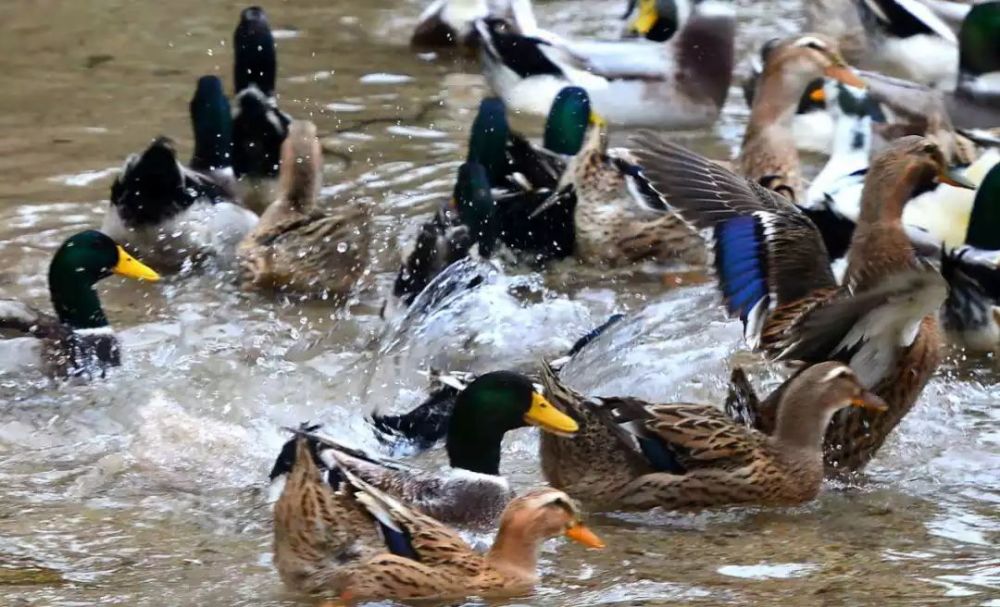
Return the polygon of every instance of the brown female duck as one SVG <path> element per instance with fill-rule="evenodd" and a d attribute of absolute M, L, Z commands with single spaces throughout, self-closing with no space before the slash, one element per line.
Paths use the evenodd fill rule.
<path fill-rule="evenodd" d="M 741 178 L 700 156 L 652 136 L 643 136 L 639 158 L 651 186 L 685 218 L 701 228 L 712 228 L 716 254 L 715 268 L 728 312 L 742 319 L 749 344 L 774 359 L 814 363 L 833 359 L 850 364 L 863 383 L 886 401 L 890 410 L 878 417 L 859 409 L 836 414 L 827 432 L 826 461 L 829 468 L 852 471 L 864 466 L 911 408 L 939 363 L 941 340 L 935 315 L 947 295 L 947 287 L 939 272 L 917 258 L 901 222 L 904 205 L 917 193 L 939 181 L 963 185 L 964 180 L 949 173 L 940 149 L 924 137 L 911 136 L 899 139 L 873 160 L 863 189 L 859 224 L 850 245 L 845 283 L 839 286 L 831 271 L 824 246 L 816 226 L 793 205 L 755 183 Z"/>
<path fill-rule="evenodd" d="M 825 76 L 853 86 L 863 87 L 864 83 L 854 74 L 841 57 L 836 42 L 820 34 L 806 34 L 773 43 L 763 50 L 764 66 L 753 100 L 749 122 L 736 164 L 738 171 L 746 177 L 795 201 L 801 199 L 803 193 L 798 154 L 792 125 L 802 96 L 812 82 Z"/>
<path fill-rule="evenodd" d="M 538 548 L 546 539 L 561 535 L 593 548 L 603 547 L 601 540 L 582 524 L 579 506 L 563 492 L 552 489 L 538 489 L 515 499 L 504 510 L 494 544 L 485 556 L 474 551 L 458 534 L 441 523 L 397 501 L 356 477 L 346 466 L 339 466 L 336 451 L 316 452 L 305 438 L 298 438 L 294 467 L 274 510 L 274 562 L 284 583 L 290 588 L 311 593 L 337 595 L 343 602 L 370 599 L 452 599 L 470 596 L 514 595 L 529 592 L 537 581 Z"/>
<path fill-rule="evenodd" d="M 587 399 L 563 385 L 548 366 L 542 380 L 554 403 L 581 420 L 581 433 L 572 439 L 542 438 L 541 451 L 542 469 L 551 484 L 580 499 L 609 507 L 647 508 L 662 507 L 671 509 L 746 504 L 796 504 L 815 498 L 823 481 L 823 434 L 835 412 L 850 405 L 880 412 L 886 409 L 883 400 L 865 390 L 852 369 L 838 362 L 825 362 L 807 368 L 782 386 L 774 431 L 770 436 L 740 424 L 714 406 L 680 403 L 656 405 L 625 397 Z"/>
<path fill-rule="evenodd" d="M 315 207 L 322 179 L 322 155 L 314 124 L 307 121 L 294 121 L 281 148 L 282 158 L 279 176 L 280 197 L 268 207 L 257 226 L 239 245 L 238 256 L 243 284 L 256 288 L 344 300 L 365 271 L 370 236 L 367 224 L 368 210 L 354 204 L 326 212 Z"/>

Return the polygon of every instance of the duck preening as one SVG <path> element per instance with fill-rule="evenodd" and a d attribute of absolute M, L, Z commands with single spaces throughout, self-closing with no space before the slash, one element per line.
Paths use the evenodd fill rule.
<path fill-rule="evenodd" d="M 87 230 L 67 238 L 53 256 L 48 273 L 49 292 L 55 316 L 44 313 L 18 300 L 0 299 L 0 330 L 14 334 L 14 338 L 0 340 L 0 356 L 6 368 L 10 367 L 17 372 L 30 369 L 40 370 L 47 375 L 57 378 L 103 376 L 107 368 L 120 365 L 120 347 L 101 305 L 95 283 L 114 274 L 145 281 L 155 281 L 160 278 L 156 272 L 134 258 L 108 236 L 95 230 Z"/>

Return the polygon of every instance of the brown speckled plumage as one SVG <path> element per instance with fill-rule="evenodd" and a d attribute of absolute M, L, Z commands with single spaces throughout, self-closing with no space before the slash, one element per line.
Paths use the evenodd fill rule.
<path fill-rule="evenodd" d="M 535 490 L 513 500 L 504 512 L 494 545 L 485 556 L 474 551 L 457 533 L 433 519 L 382 493 L 348 471 L 334 471 L 340 478 L 337 491 L 326 482 L 304 437 L 298 438 L 295 464 L 274 511 L 275 563 L 284 583 L 293 589 L 318 594 L 335 595 L 346 601 L 370 599 L 441 599 L 519 594 L 530 591 L 537 579 L 537 553 L 540 542 L 573 528 L 581 528 L 578 506 L 562 492 L 551 489 Z M 379 521 L 398 527 L 416 558 L 391 553 L 376 528 Z"/>
<path fill-rule="evenodd" d="M 577 195 L 574 219 L 576 233 L 575 256 L 586 263 L 614 266 L 620 266 L 650 260 L 662 263 L 677 261 L 693 264 L 704 264 L 706 259 L 705 245 L 700 236 L 672 212 L 646 209 L 628 188 L 625 174 L 615 161 L 615 157 L 628 163 L 633 160 L 622 151 L 612 150 L 613 157 L 608 157 L 607 134 L 603 124 L 590 124 L 581 152 L 571 161 L 567 175 Z"/>
<path fill-rule="evenodd" d="M 342 300 L 346 298 L 365 271 L 370 240 L 368 209 L 353 204 L 342 206 L 330 211 L 316 209 L 316 202 L 322 175 L 322 156 L 314 124 L 296 120 L 289 128 L 289 134 L 282 146 L 279 198 L 268 207 L 256 228 L 243 240 L 238 249 L 241 280 L 247 287 Z"/>
<path fill-rule="evenodd" d="M 544 436 L 541 449 L 543 470 L 550 483 L 587 502 L 603 507 L 650 508 L 695 508 L 739 504 L 796 504 L 815 498 L 823 480 L 823 432 L 835 411 L 851 405 L 885 407 L 881 400 L 866 392 L 851 369 L 839 363 L 829 362 L 816 365 L 789 381 L 777 410 L 778 428 L 770 436 L 736 422 L 714 406 L 682 403 L 657 405 L 630 398 L 602 398 L 588 401 L 563 385 L 548 367 L 542 378 L 554 404 L 585 416 L 576 440 Z M 655 461 L 641 447 L 640 440 L 656 444 L 670 458 L 672 469 L 654 468 Z M 581 470 L 576 479 L 552 471 Z M 587 442 L 575 445 L 580 438 L 588 438 Z"/>

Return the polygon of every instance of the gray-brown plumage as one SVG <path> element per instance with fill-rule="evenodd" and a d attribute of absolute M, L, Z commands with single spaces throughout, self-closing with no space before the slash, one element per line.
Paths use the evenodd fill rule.
<path fill-rule="evenodd" d="M 512 501 L 503 513 L 494 545 L 485 556 L 475 552 L 457 533 L 433 519 L 384 494 L 339 465 L 336 451 L 316 451 L 305 437 L 297 439 L 295 464 L 274 510 L 274 538 L 275 564 L 284 583 L 294 590 L 337 595 L 344 601 L 375 599 L 445 599 L 516 594 L 529 591 L 537 580 L 537 553 L 541 542 L 560 534 L 591 547 L 604 546 L 580 521 L 579 507 L 564 493 L 549 488 L 531 491 Z"/>
<path fill-rule="evenodd" d="M 344 205 L 329 211 L 316 209 L 316 201 L 322 181 L 322 155 L 314 124 L 307 121 L 294 121 L 282 146 L 282 158 L 279 179 L 280 196 L 265 211 L 256 227 L 240 244 L 238 254 L 242 283 L 248 287 L 344 300 L 350 293 L 365 271 L 370 241 L 368 208 L 356 205 Z"/>
<path fill-rule="evenodd" d="M 777 427 L 770 436 L 736 422 L 714 406 L 682 403 L 655 405 L 632 398 L 598 398 L 587 401 L 566 388 L 548 368 L 542 378 L 554 404 L 586 415 L 576 439 L 543 437 L 541 451 L 543 469 L 549 482 L 580 499 L 606 507 L 646 509 L 660 506 L 669 509 L 710 507 L 734 504 L 792 505 L 815 498 L 823 480 L 823 436 L 828 423 L 837 410 L 851 405 L 883 412 L 886 403 L 866 390 L 849 366 L 829 361 L 811 367 L 787 382 L 777 412 Z M 550 470 L 581 471 L 577 478 L 550 474 Z M 572 442 L 588 436 L 595 440 L 573 447 Z"/>

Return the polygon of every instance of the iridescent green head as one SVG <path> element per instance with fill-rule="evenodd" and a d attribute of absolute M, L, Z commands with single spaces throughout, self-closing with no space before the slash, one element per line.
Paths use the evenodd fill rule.
<path fill-rule="evenodd" d="M 471 230 L 474 241 L 479 243 L 480 253 L 485 256 L 492 254 L 497 236 L 495 204 L 492 195 L 487 170 L 478 162 L 466 162 L 460 166 L 453 194 L 454 202 L 461 222 Z"/>
<path fill-rule="evenodd" d="M 584 89 L 576 86 L 563 88 L 555 98 L 546 121 L 543 144 L 546 149 L 559 154 L 568 155 L 574 155 L 578 153 L 582 146 L 584 138 L 591 116 L 591 105 L 589 96 Z"/>
<path fill-rule="evenodd" d="M 527 377 L 511 371 L 496 371 L 480 376 L 458 395 L 446 438 L 446 448 L 452 466 L 486 474 L 499 474 L 500 447 L 503 436 L 508 431 L 534 424 L 547 432 L 564 435 L 573 434 L 578 430 L 578 423 L 556 408 L 538 392 Z"/>
<path fill-rule="evenodd" d="M 966 244 L 978 248 L 986 250 L 1000 250 L 1000 163 L 989 171 L 977 190 L 967 230 Z"/>
<path fill-rule="evenodd" d="M 498 98 L 487 98 L 482 100 L 476 117 L 472 125 L 468 148 L 467 162 L 474 162 L 480 164 L 486 169 L 491 186 L 499 186 L 504 182 L 507 171 L 506 145 L 509 135 L 509 125 L 507 121 L 505 107 L 502 101 Z"/>
<path fill-rule="evenodd" d="M 205 171 L 225 168 L 231 166 L 232 136 L 232 121 L 230 104 L 224 93 L 221 80 L 215 76 L 208 75 L 200 78 L 194 95 L 189 104 L 190 117 L 193 129 L 195 144 L 194 152 L 190 165 L 194 170 Z"/>
<path fill-rule="evenodd" d="M 976 76 L 1000 71 L 1000 2 L 995 1 L 977 4 L 970 10 L 963 22 L 959 36 L 960 46 L 960 71 L 964 74 Z"/>
<path fill-rule="evenodd" d="M 113 274 L 154 282 L 160 278 L 157 273 L 132 257 L 109 237 L 99 231 L 89 230 L 77 234 L 66 240 L 55 253 L 49 267 L 49 286 L 52 303 L 60 321 L 76 329 L 97 328 L 108 324 L 94 287 L 95 283 Z"/>

